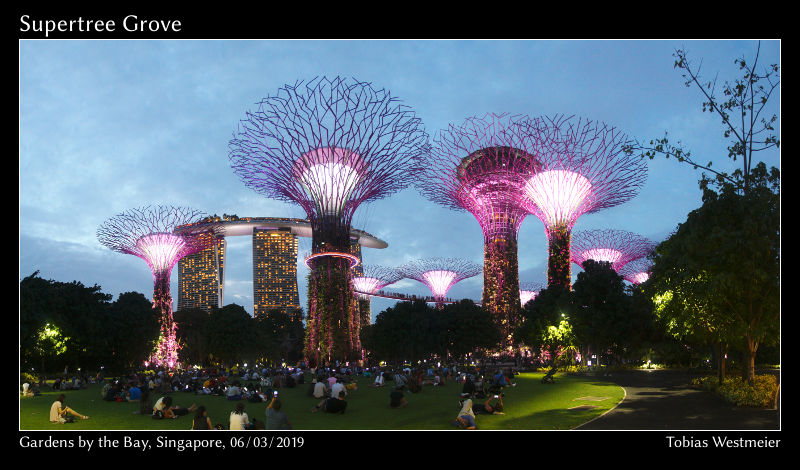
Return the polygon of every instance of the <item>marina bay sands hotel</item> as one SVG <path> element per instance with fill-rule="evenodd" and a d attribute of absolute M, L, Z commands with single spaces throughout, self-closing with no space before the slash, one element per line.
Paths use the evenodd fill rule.
<path fill-rule="evenodd" d="M 203 225 L 215 224 L 221 227 L 212 246 L 198 253 L 182 258 L 178 266 L 178 310 L 192 308 L 209 310 L 224 306 L 225 256 L 228 236 L 252 236 L 253 270 L 253 313 L 256 317 L 276 308 L 291 314 L 300 308 L 297 279 L 298 237 L 312 237 L 311 226 L 309 220 L 286 218 L 243 218 L 226 214 L 222 217 L 212 216 L 185 228 L 202 229 Z M 361 247 L 386 248 L 387 243 L 361 230 L 351 229 L 351 252 L 361 260 Z M 360 264 L 352 269 L 362 275 Z"/>

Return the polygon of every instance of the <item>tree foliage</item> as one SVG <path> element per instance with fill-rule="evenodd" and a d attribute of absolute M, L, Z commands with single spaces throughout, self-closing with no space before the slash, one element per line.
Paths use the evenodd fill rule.
<path fill-rule="evenodd" d="M 676 335 L 728 343 L 747 352 L 749 365 L 747 379 L 753 381 L 755 356 L 761 342 L 776 342 L 778 338 L 780 303 L 780 223 L 779 172 L 774 168 L 768 171 L 762 162 L 751 171 L 749 189 L 745 194 L 741 180 L 744 173 L 736 173 L 732 183 L 724 179 L 702 180 L 703 204 L 698 210 L 692 211 L 674 234 L 657 248 L 654 260 L 653 275 L 647 286 L 658 305 L 658 313 L 667 320 Z"/>

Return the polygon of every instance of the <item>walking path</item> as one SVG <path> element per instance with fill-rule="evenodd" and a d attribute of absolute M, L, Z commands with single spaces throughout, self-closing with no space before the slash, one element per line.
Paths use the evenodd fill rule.
<path fill-rule="evenodd" d="M 631 371 L 615 372 L 601 379 L 616 383 L 625 389 L 627 395 L 618 406 L 604 415 L 577 428 L 581 430 L 780 430 L 780 410 L 741 408 L 733 406 L 709 392 L 689 388 L 689 376 L 687 371 L 669 370 L 635 370 Z"/>

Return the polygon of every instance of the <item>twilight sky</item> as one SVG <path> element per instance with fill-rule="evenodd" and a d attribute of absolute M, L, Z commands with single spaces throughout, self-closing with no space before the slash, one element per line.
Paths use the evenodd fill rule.
<path fill-rule="evenodd" d="M 731 171 L 739 166 L 728 158 L 719 117 L 701 111 L 702 96 L 696 88 L 686 88 L 680 72 L 673 68 L 675 48 L 686 47 L 706 79 L 733 80 L 739 77 L 734 58 L 753 59 L 758 42 L 754 41 L 120 41 L 30 40 L 19 42 L 19 279 L 39 270 L 42 278 L 67 282 L 76 280 L 90 286 L 96 284 L 116 299 L 121 292 L 136 291 L 152 297 L 152 276 L 144 260 L 112 251 L 97 242 L 96 230 L 105 220 L 131 208 L 160 204 L 187 206 L 212 214 L 263 217 L 306 217 L 299 207 L 265 198 L 245 187 L 230 168 L 227 146 L 238 121 L 262 99 L 286 84 L 321 76 L 352 77 L 388 90 L 417 113 L 429 134 L 487 112 L 538 115 L 566 114 L 605 122 L 642 141 L 663 137 L 665 130 L 702 162 L 713 161 L 713 168 Z M 395 267 L 409 260 L 426 257 L 462 257 L 482 264 L 482 235 L 474 216 L 435 205 L 411 188 L 358 209 L 353 225 L 390 243 L 387 249 L 363 249 L 363 263 Z M 664 158 L 648 161 L 648 179 L 638 196 L 623 205 L 582 216 L 573 230 L 606 229 L 627 230 L 660 242 L 701 203 L 700 171 Z M 225 304 L 236 302 L 252 314 L 251 237 L 229 237 Z M 547 245 L 542 222 L 528 215 L 519 232 L 520 281 L 545 282 Z M 450 297 L 481 299 L 482 277 L 476 276 L 452 287 Z M 763 41 L 759 64 L 780 64 L 780 41 Z M 301 305 L 306 308 L 306 273 L 301 254 L 310 249 L 310 239 L 301 239 L 298 269 Z M 430 294 L 425 286 L 407 278 L 388 288 L 408 293 Z M 372 303 L 372 318 L 395 301 L 375 298 Z M 780 154 L 776 151 L 759 156 L 767 165 L 780 167 Z M 772 98 L 770 113 L 779 113 L 780 94 Z M 172 274 L 173 299 L 177 304 L 177 267 Z M 573 278 L 581 270 L 573 264 Z"/>

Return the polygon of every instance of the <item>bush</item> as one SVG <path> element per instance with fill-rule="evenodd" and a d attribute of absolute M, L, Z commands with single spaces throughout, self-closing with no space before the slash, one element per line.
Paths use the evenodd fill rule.
<path fill-rule="evenodd" d="M 38 377 L 35 375 L 31 373 L 27 372 L 22 372 L 21 375 L 21 379 L 20 383 L 28 383 L 33 384 L 38 382 Z"/>
<path fill-rule="evenodd" d="M 771 407 L 778 389 L 777 378 L 773 375 L 768 374 L 766 375 L 756 375 L 752 386 L 738 377 L 728 377 L 724 379 L 721 386 L 716 376 L 709 376 L 691 380 L 693 385 L 698 386 L 702 389 L 710 391 L 719 395 L 729 402 L 737 406 L 756 407 Z"/>

